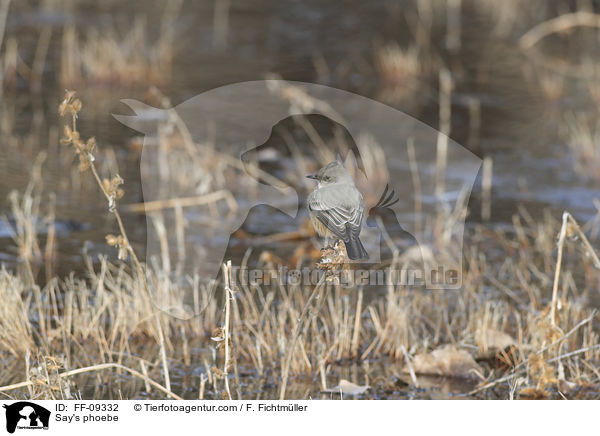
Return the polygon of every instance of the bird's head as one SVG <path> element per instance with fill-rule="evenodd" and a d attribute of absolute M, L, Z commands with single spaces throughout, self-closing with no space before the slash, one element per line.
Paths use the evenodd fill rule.
<path fill-rule="evenodd" d="M 316 174 L 312 175 L 308 175 L 307 177 L 318 181 L 319 187 L 340 183 L 354 183 L 351 176 L 345 168 L 338 160 L 331 162 L 319 170 Z"/>

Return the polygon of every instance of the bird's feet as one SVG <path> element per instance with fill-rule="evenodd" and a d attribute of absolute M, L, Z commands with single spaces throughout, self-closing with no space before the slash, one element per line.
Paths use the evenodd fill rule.
<path fill-rule="evenodd" d="M 321 249 L 322 252 L 331 250 L 336 251 L 342 242 L 342 241 L 339 239 L 332 243 L 327 243 L 326 241 L 326 245 L 322 248 Z"/>

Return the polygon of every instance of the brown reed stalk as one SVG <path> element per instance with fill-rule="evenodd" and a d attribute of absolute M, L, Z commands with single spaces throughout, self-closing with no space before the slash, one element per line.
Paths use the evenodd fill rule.
<path fill-rule="evenodd" d="M 224 346 L 224 367 L 223 365 L 224 380 L 226 391 L 229 400 L 232 400 L 228 378 L 228 370 L 230 363 L 230 312 L 231 298 L 233 298 L 231 286 L 231 261 L 229 261 L 225 264 L 223 264 L 225 310 L 225 323 L 223 328 Z"/>
<path fill-rule="evenodd" d="M 600 268 L 600 260 L 594 249 L 576 221 L 569 212 L 565 211 L 562 217 L 562 223 L 558 243 L 558 251 L 554 277 L 550 315 L 551 325 L 556 326 L 556 311 L 558 300 L 558 289 L 561 270 L 564 244 L 567 236 L 576 235 L 579 237 L 586 250 L 586 254 L 593 259 L 595 268 Z"/>
<path fill-rule="evenodd" d="M 575 27 L 583 26 L 588 27 L 600 27 L 600 14 L 596 14 L 591 12 L 581 10 L 571 13 L 564 14 L 538 24 L 532 28 L 519 39 L 519 46 L 523 49 L 530 49 L 543 38 L 553 33 L 563 32 Z"/>
<path fill-rule="evenodd" d="M 115 201 L 122 196 L 122 191 L 117 187 L 124 182 L 117 174 L 111 181 L 101 180 L 95 165 L 95 156 L 91 153 L 95 150 L 96 143 L 93 137 L 83 142 L 77 129 L 77 116 L 82 107 L 81 100 L 75 98 L 75 92 L 66 90 L 65 98 L 58 108 L 61 116 L 71 114 L 71 126 L 65 125 L 65 137 L 60 143 L 73 145 L 80 160 L 79 170 L 84 171 L 89 168 L 101 191 L 108 202 L 109 210 L 114 215 L 118 225 L 120 237 L 115 238 L 107 237 L 108 244 L 119 246 L 119 257 L 124 260 L 128 252 L 141 279 L 146 296 L 152 301 L 152 297 L 143 268 L 129 241 L 125 228 Z M 166 351 L 164 334 L 158 312 L 153 311 L 155 326 L 157 331 L 166 389 L 170 391 L 170 379 Z"/>
<path fill-rule="evenodd" d="M 204 195 L 192 197 L 172 198 L 168 199 L 137 203 L 126 205 L 124 207 L 126 211 L 141 213 L 145 213 L 163 210 L 164 209 L 186 207 L 203 205 L 216 202 L 220 200 L 225 200 L 227 203 L 230 211 L 235 212 L 238 208 L 238 204 L 229 190 L 219 190 Z"/>
<path fill-rule="evenodd" d="M 492 204 L 491 200 L 493 161 L 491 157 L 487 156 L 483 159 L 482 178 L 482 199 L 481 212 L 482 220 L 489 221 L 491 217 L 491 208 Z"/>
<path fill-rule="evenodd" d="M 445 184 L 448 147 L 448 139 L 451 129 L 451 96 L 453 85 L 453 80 L 450 72 L 446 68 L 440 69 L 439 78 L 439 131 L 437 136 L 436 153 L 436 161 L 435 194 L 439 197 L 445 192 Z"/>
<path fill-rule="evenodd" d="M 415 232 L 417 235 L 421 235 L 422 221 L 422 191 L 421 182 L 418 170 L 418 165 L 414 145 L 414 138 L 412 137 L 407 140 L 407 153 L 409 158 L 409 162 L 414 195 L 414 212 Z"/>
<path fill-rule="evenodd" d="M 76 369 L 57 374 L 59 378 L 66 378 L 78 374 L 112 368 L 120 369 L 125 371 L 153 386 L 170 397 L 177 400 L 182 400 L 184 399 L 143 374 L 137 371 L 123 365 L 115 363 L 105 363 Z M 2 392 L 31 386 L 35 385 L 33 381 L 26 381 L 0 387 L 0 392 Z"/>
<path fill-rule="evenodd" d="M 558 246 L 558 250 L 553 286 L 552 297 L 550 315 L 550 321 L 552 326 L 556 326 L 556 309 L 558 297 L 558 288 L 560 277 L 563 253 L 564 242 L 566 237 L 567 232 L 568 220 L 568 213 L 564 211 L 562 219 L 562 224 L 561 229 L 559 235 Z"/>
<path fill-rule="evenodd" d="M 2 3 L 0 5 L 0 47 L 1 49 L 4 38 L 7 20 L 8 13 L 11 1 L 12 0 L 2 0 Z M 0 96 L 2 96 L 4 88 L 4 75 L 0 73 Z M 5 54 L 7 51 L 5 49 Z M 2 57 L 5 58 L 5 56 Z"/>

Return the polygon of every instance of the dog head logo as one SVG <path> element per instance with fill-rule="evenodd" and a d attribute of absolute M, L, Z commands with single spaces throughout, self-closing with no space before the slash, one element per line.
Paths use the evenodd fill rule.
<path fill-rule="evenodd" d="M 290 140 L 288 164 L 272 172 L 254 163 L 260 159 L 278 161 L 281 157 L 267 147 L 275 125 L 291 117 L 321 116 L 344 128 L 352 139 L 349 146 L 332 149 L 322 142 L 309 123 L 303 126 L 311 140 L 315 157 L 321 160 L 341 160 L 351 174 L 364 199 L 365 209 L 360 237 L 368 252 L 368 262 L 379 263 L 385 251 L 397 251 L 387 242 L 397 237 L 408 245 L 400 252 L 423 261 L 427 288 L 459 288 L 462 268 L 462 243 L 466 204 L 482 161 L 463 147 L 407 114 L 370 99 L 338 89 L 309 83 L 264 80 L 231 84 L 205 92 L 170 109 L 159 109 L 134 100 L 122 100 L 136 115 L 114 115 L 117 120 L 145 135 L 141 158 L 141 177 L 148 228 L 146 261 L 193 275 L 215 278 L 220 270 L 232 233 L 239 229 L 255 207 L 266 208 L 270 216 L 263 215 L 259 223 L 267 234 L 281 220 L 307 216 L 298 206 L 304 203 L 309 185 L 300 190 L 288 182 L 287 172 L 303 172 L 306 161 Z M 436 248 L 441 242 L 435 238 L 442 238 L 454 247 L 454 255 L 439 259 Z M 446 210 L 448 219 L 439 223 L 440 210 Z M 437 218 L 435 234 L 424 223 L 432 224 Z M 441 148 L 443 152 L 443 170 L 439 168 Z"/>
<path fill-rule="evenodd" d="M 43 407 L 31 402 L 23 401 L 21 402 L 17 402 L 10 405 L 4 405 L 6 417 L 6 428 L 9 433 L 14 433 L 17 428 L 22 429 L 48 429 L 50 416 L 51 412 Z"/>

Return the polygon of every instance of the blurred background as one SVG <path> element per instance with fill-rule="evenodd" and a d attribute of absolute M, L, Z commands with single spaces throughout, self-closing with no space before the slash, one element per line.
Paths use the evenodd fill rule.
<path fill-rule="evenodd" d="M 79 123 L 83 136 L 95 136 L 105 151 L 99 164 L 109 173 L 118 171 L 126 182 L 124 202 L 141 202 L 136 134 L 113 119 L 111 113 L 130 113 L 118 100 L 131 97 L 158 106 L 166 101 L 172 107 L 202 92 L 228 83 L 272 77 L 325 84 L 371 97 L 403 111 L 438 129 L 440 71 L 447 70 L 451 77 L 451 118 L 450 137 L 493 165 L 492 204 L 490 221 L 508 223 L 521 204 L 536 218 L 546 209 L 559 213 L 566 208 L 584 220 L 595 216 L 600 157 L 596 109 L 600 95 L 597 18 L 590 18 L 598 4 L 590 0 L 564 1 L 425 0 L 356 2 L 214 1 L 143 1 L 2 1 L 0 14 L 3 25 L 0 68 L 1 88 L 0 209 L 10 213 L 9 191 L 26 187 L 38 152 L 45 151 L 44 187 L 55 193 L 60 263 L 65 272 L 77 265 L 82 241 L 90 241 L 92 249 L 102 251 L 111 220 L 98 211 L 104 207 L 101 202 L 89 201 L 91 180 L 79 179 L 76 167 L 68 164 L 73 154 L 60 145 L 56 108 L 66 88 L 75 90 L 86 104 Z M 144 243 L 144 220 L 135 215 L 125 221 L 136 244 Z M 475 187 L 469 221 L 481 221 L 479 187 Z M 536 25 L 567 13 L 572 19 L 540 32 Z M 10 247 L 4 247 L 2 260 L 11 261 Z M 9 232 L 0 228 L 0 235 L 6 241 Z"/>

